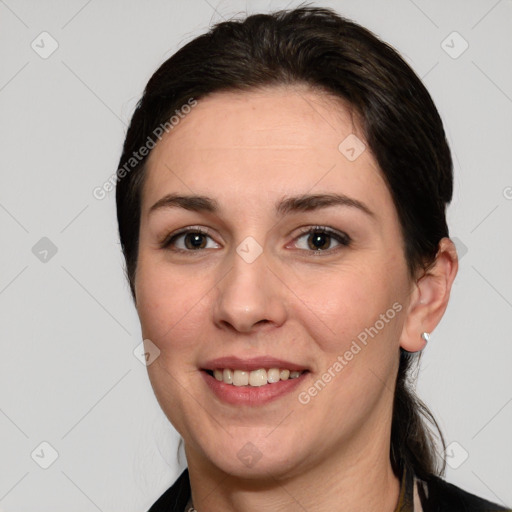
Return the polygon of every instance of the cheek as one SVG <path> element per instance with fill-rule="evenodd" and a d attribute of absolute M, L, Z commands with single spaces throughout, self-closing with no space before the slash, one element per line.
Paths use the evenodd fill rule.
<path fill-rule="evenodd" d="M 202 283 L 185 272 L 169 272 L 168 268 L 155 262 L 146 265 L 142 258 L 137 276 L 137 309 L 144 338 L 148 338 L 160 349 L 162 358 L 176 361 L 180 359 L 179 355 L 187 353 L 197 340 L 198 328 L 207 317 L 206 312 L 209 287 L 207 283 Z"/>
<path fill-rule="evenodd" d="M 393 309 L 393 305 L 399 298 L 398 290 L 390 272 L 387 279 L 383 279 L 378 266 L 374 265 L 370 272 L 371 266 L 362 266 L 358 268 L 341 268 L 335 272 L 331 270 L 321 274 L 317 272 L 313 278 L 296 281 L 295 288 L 299 300 L 296 304 L 304 321 L 315 331 L 312 335 L 322 345 L 322 349 L 330 354 L 342 350 L 359 336 L 360 340 L 364 341 L 365 333 L 376 324 L 379 331 L 395 332 L 397 308 Z"/>

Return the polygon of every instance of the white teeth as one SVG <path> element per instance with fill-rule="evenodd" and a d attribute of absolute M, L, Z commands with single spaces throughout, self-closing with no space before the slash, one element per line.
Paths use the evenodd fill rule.
<path fill-rule="evenodd" d="M 258 369 L 260 370 L 255 370 L 250 372 L 249 377 L 249 385 L 258 387 L 267 384 L 267 373 L 265 369 Z"/>
<path fill-rule="evenodd" d="M 228 384 L 232 384 L 233 382 L 233 372 L 229 369 L 224 369 L 222 373 L 223 375 L 223 381 Z"/>
<path fill-rule="evenodd" d="M 268 383 L 274 383 L 279 382 L 280 378 L 280 370 L 275 368 L 271 368 L 273 369 L 269 369 L 267 373 L 267 377 Z"/>
<path fill-rule="evenodd" d="M 291 371 L 287 369 L 272 368 L 270 369 L 260 369 L 249 371 L 226 369 L 216 369 L 212 372 L 216 380 L 221 381 L 227 384 L 231 384 L 237 386 L 246 386 L 259 387 L 268 384 L 276 383 L 282 380 L 294 379 L 299 377 L 304 371 Z"/>
<path fill-rule="evenodd" d="M 237 370 L 234 371 L 233 380 L 233 385 L 237 386 L 241 386 L 248 385 L 249 383 L 249 373 L 245 371 Z"/>

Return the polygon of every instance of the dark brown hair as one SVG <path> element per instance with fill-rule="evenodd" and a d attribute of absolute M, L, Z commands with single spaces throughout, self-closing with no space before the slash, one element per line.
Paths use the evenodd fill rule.
<path fill-rule="evenodd" d="M 360 119 L 361 129 L 387 183 L 400 219 L 406 258 L 411 276 L 416 276 L 434 262 L 440 239 L 449 235 L 444 210 L 451 199 L 453 186 L 452 161 L 441 119 L 429 94 L 422 82 L 394 49 L 363 27 L 324 8 L 302 7 L 297 9 L 250 16 L 243 20 L 221 22 L 187 44 L 160 66 L 150 79 L 133 115 L 126 137 L 117 175 L 116 197 L 120 239 L 132 294 L 136 301 L 134 285 L 137 260 L 141 197 L 146 157 L 140 159 L 127 172 L 126 163 L 154 134 L 157 127 L 165 125 L 174 113 L 193 98 L 197 101 L 209 94 L 222 91 L 243 91 L 276 85 L 305 84 L 340 98 L 350 105 Z M 408 375 L 415 356 L 401 349 L 394 403 L 391 438 L 391 463 L 397 476 L 406 466 L 422 478 L 444 472 L 444 462 L 436 454 L 435 440 L 425 420 L 436 430 L 443 448 L 444 440 L 431 413 L 416 397 L 408 382 Z"/>

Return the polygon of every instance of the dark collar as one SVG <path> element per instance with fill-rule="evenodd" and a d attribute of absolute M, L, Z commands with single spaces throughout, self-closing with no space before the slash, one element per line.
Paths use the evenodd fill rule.
<path fill-rule="evenodd" d="M 174 483 L 153 505 L 148 512 L 184 512 L 187 503 L 191 493 L 188 469 L 185 469 Z"/>

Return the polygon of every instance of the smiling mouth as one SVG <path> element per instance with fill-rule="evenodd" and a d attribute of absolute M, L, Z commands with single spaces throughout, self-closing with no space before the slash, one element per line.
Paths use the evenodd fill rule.
<path fill-rule="evenodd" d="M 303 370 L 299 371 L 280 368 L 272 368 L 266 369 L 262 368 L 251 371 L 240 370 L 225 368 L 223 369 L 203 370 L 218 381 L 230 385 L 241 387 L 259 387 L 284 381 L 291 379 L 296 379 L 308 370 Z"/>

